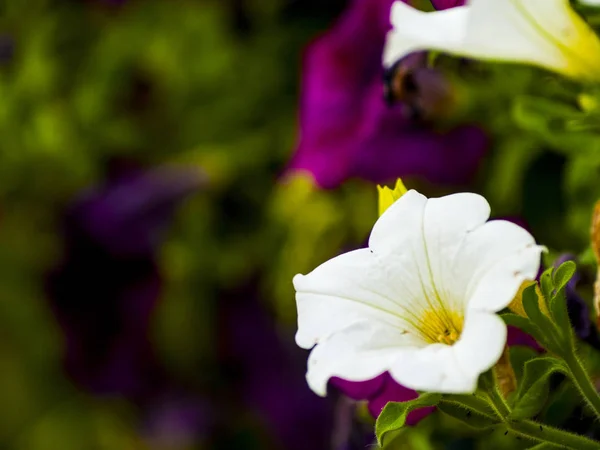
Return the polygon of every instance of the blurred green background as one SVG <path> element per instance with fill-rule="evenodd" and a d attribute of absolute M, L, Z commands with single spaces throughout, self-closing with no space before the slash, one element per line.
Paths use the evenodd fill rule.
<path fill-rule="evenodd" d="M 4 406 L 0 415 L 0 449 L 107 449 L 288 448 L 269 419 L 277 413 L 261 411 L 254 399 L 237 396 L 249 378 L 258 377 L 227 344 L 230 316 L 247 314 L 225 311 L 226 297 L 247 299 L 256 305 L 247 317 L 268 328 L 275 338 L 284 333 L 287 347 L 292 347 L 294 304 L 289 279 L 281 329 L 276 329 L 275 310 L 256 294 L 265 288 L 263 275 L 274 262 L 282 227 L 266 218 L 273 214 L 270 200 L 275 182 L 293 149 L 296 131 L 296 105 L 302 46 L 343 8 L 342 2 L 267 0 L 99 1 L 0 1 L 0 286 L 0 393 Z M 114 299 L 97 299 L 97 291 L 119 274 L 108 258 L 104 267 L 94 251 L 73 263 L 82 267 L 78 285 L 70 293 L 76 312 L 62 328 L 56 318 L 47 280 L 56 268 L 71 264 L 63 223 L 80 191 L 108 184 L 115 166 L 143 172 L 167 165 L 197 169 L 204 181 L 170 212 L 151 255 L 160 277 L 160 294 L 149 297 L 148 329 L 138 330 L 153 349 L 152 362 L 143 364 L 136 375 L 150 379 L 143 393 L 131 393 L 117 381 L 99 388 L 76 370 L 79 364 L 102 377 L 102 362 L 92 365 L 96 349 L 81 337 L 81 355 L 68 360 L 67 323 L 87 317 L 102 339 L 126 333 L 103 312 Z M 296 353 L 296 383 L 290 387 L 312 396 L 302 383 L 305 355 Z M 322 433 L 311 445 L 328 442 Z M 317 400 L 319 410 L 327 410 L 326 401 Z M 151 266 L 147 276 L 158 278 Z"/>
<path fill-rule="evenodd" d="M 334 191 L 320 191 L 305 181 L 279 182 L 296 144 L 301 55 L 306 43 L 328 27 L 345 6 L 344 0 L 0 0 L 0 394 L 0 448 L 13 450 L 213 449 L 348 449 L 338 431 L 347 403 L 336 395 L 322 400 L 309 391 L 304 381 L 306 354 L 294 346 L 295 308 L 291 276 L 309 270 L 341 250 L 362 244 L 376 216 L 376 189 L 366 181 L 350 180 Z M 579 88 L 552 75 L 521 67 L 480 65 L 485 76 L 469 80 L 472 102 L 464 117 L 477 117 L 493 139 L 493 147 L 472 189 L 488 196 L 495 215 L 523 218 L 539 240 L 556 253 L 568 250 L 586 255 L 591 207 L 600 193 L 600 158 L 589 143 L 597 140 L 571 116 Z M 434 418 L 405 442 L 406 448 L 433 448 L 426 438 L 437 425 Z M 352 434 L 369 435 L 370 420 L 357 415 Z M 414 182 L 429 196 L 452 190 Z M 460 436 L 454 448 L 475 448 L 469 436 Z"/>

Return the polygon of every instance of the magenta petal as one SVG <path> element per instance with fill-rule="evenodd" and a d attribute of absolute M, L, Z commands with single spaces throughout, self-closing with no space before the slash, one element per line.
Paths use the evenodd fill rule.
<path fill-rule="evenodd" d="M 355 145 L 359 148 L 354 159 L 352 169 L 356 175 L 371 181 L 379 183 L 397 177 L 422 177 L 432 182 L 452 184 L 461 184 L 471 179 L 479 167 L 488 145 L 488 138 L 479 128 L 467 126 L 460 127 L 444 132 L 438 132 L 420 125 L 412 123 L 405 119 L 399 107 L 391 109 L 381 102 L 378 96 L 371 95 L 367 107 L 366 119 L 361 127 L 358 140 Z"/>
<path fill-rule="evenodd" d="M 527 346 L 539 352 L 543 351 L 543 349 L 537 342 L 534 338 L 525 332 L 518 328 L 513 326 L 508 326 L 507 344 L 510 348 L 510 346 L 518 345 Z"/>
<path fill-rule="evenodd" d="M 332 29 L 309 46 L 304 57 L 300 107 L 300 128 L 299 145 L 289 167 L 290 171 L 304 171 L 310 173 L 320 187 L 333 188 L 349 178 L 357 177 L 380 183 L 399 177 L 415 176 L 435 183 L 460 184 L 470 181 L 478 168 L 489 142 L 481 130 L 471 127 L 461 127 L 445 132 L 437 131 L 407 119 L 402 105 L 391 108 L 385 104 L 381 60 L 386 33 L 390 29 L 389 14 L 393 0 L 354 0 Z"/>
<path fill-rule="evenodd" d="M 386 372 L 371 380 L 356 382 L 346 380 L 336 377 L 330 379 L 330 384 L 339 390 L 348 397 L 355 400 L 361 400 L 370 399 L 378 394 L 383 389 L 389 375 Z"/>
<path fill-rule="evenodd" d="M 417 398 L 418 395 L 416 391 L 407 388 L 395 382 L 391 376 L 387 372 L 371 380 L 359 382 L 354 382 L 336 378 L 331 379 L 331 384 L 347 396 L 355 400 L 364 400 L 368 401 L 368 408 L 373 417 L 378 417 L 385 405 L 389 402 L 405 402 Z M 436 408 L 421 408 L 410 413 L 407 419 L 407 425 L 414 425 L 432 412 Z"/>

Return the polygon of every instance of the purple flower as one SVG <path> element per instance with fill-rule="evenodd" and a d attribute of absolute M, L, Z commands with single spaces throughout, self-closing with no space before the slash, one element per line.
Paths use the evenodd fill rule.
<path fill-rule="evenodd" d="M 68 209 L 64 221 L 65 256 L 61 264 L 49 274 L 47 282 L 48 295 L 53 309 L 66 338 L 65 366 L 68 373 L 78 384 L 97 393 L 126 395 L 131 398 L 140 398 L 162 381 L 162 373 L 155 360 L 148 336 L 150 318 L 161 290 L 161 278 L 155 259 L 163 232 L 179 202 L 199 187 L 201 180 L 199 172 L 181 168 L 161 168 L 148 171 L 130 170 L 111 178 L 104 185 L 92 188 L 80 195 Z"/>
<path fill-rule="evenodd" d="M 339 390 L 348 397 L 357 400 L 366 400 L 368 403 L 368 408 L 373 417 L 378 417 L 385 405 L 389 402 L 402 402 L 412 400 L 418 397 L 417 392 L 411 389 L 406 388 L 394 381 L 392 377 L 386 372 L 371 380 L 360 382 L 352 382 L 335 377 L 330 380 L 331 385 Z M 414 425 L 432 412 L 435 408 L 428 407 L 415 410 L 408 415 L 407 422 L 408 425 Z"/>
<path fill-rule="evenodd" d="M 15 50 L 15 44 L 13 39 L 8 35 L 0 35 L 0 64 L 8 63 L 13 58 Z"/>
<path fill-rule="evenodd" d="M 533 337 L 522 330 L 516 327 L 512 326 L 507 326 L 507 344 L 509 347 L 518 345 L 522 346 L 526 346 L 531 348 L 539 352 L 543 351 L 543 348 L 539 344 Z"/>
<path fill-rule="evenodd" d="M 142 425 L 142 435 L 151 448 L 190 448 L 199 441 L 205 440 L 213 424 L 211 417 L 212 410 L 206 400 L 185 395 L 177 395 L 170 393 L 160 398 L 156 399 L 145 408 L 145 418 Z"/>
<path fill-rule="evenodd" d="M 331 30 L 311 44 L 305 53 L 300 108 L 300 142 L 289 169 L 309 172 L 321 187 L 331 188 L 352 177 L 358 177 L 377 182 L 383 182 L 396 177 L 421 177 L 436 183 L 459 184 L 470 180 L 478 168 L 487 146 L 487 138 L 480 129 L 468 125 L 448 130 L 435 129 L 429 124 L 412 120 L 406 116 L 406 108 L 399 104 L 389 107 L 384 100 L 381 60 L 386 32 L 390 29 L 389 16 L 392 0 L 354 0 Z M 425 68 L 419 68 L 412 87 L 427 93 L 437 89 L 441 77 Z"/>
<path fill-rule="evenodd" d="M 221 358 L 228 367 L 227 375 L 234 378 L 227 383 L 229 396 L 242 401 L 249 408 L 257 412 L 271 433 L 277 437 L 283 449 L 298 450 L 327 448 L 331 438 L 332 418 L 331 401 L 315 396 L 310 390 L 303 375 L 306 353 L 294 345 L 292 336 L 279 333 L 273 318 L 269 316 L 256 298 L 255 287 L 221 296 L 219 300 L 220 316 L 219 328 L 222 333 L 219 340 Z"/>

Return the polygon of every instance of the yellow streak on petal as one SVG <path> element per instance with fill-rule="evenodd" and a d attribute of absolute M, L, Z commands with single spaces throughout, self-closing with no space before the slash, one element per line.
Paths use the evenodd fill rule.
<path fill-rule="evenodd" d="M 590 27 L 571 7 L 567 6 L 568 13 L 576 33 L 567 41 L 569 60 L 569 66 L 566 74 L 575 77 L 573 78 L 600 81 L 600 40 L 596 34 Z"/>
<path fill-rule="evenodd" d="M 566 0 L 561 5 L 562 11 L 558 12 L 564 16 L 564 24 L 561 28 L 551 29 L 544 23 L 540 23 L 536 17 L 521 3 L 522 0 L 511 0 L 516 7 L 538 32 L 561 52 L 564 58 L 565 66 L 560 68 L 556 67 L 555 70 L 575 79 L 596 81 L 600 81 L 600 40 L 594 31 L 585 21 L 570 5 Z"/>

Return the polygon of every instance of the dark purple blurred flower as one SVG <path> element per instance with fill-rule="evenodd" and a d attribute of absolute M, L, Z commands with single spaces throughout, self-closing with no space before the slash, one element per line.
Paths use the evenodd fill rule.
<path fill-rule="evenodd" d="M 184 168 L 165 167 L 148 171 L 130 170 L 109 179 L 104 185 L 92 188 L 80 195 L 67 210 L 64 222 L 65 257 L 61 264 L 49 274 L 47 285 L 48 297 L 66 339 L 65 367 L 76 383 L 97 393 L 125 395 L 137 399 L 155 386 L 163 376 L 155 360 L 148 336 L 150 318 L 161 290 L 161 277 L 155 260 L 162 233 L 169 222 L 175 208 L 183 199 L 199 187 L 202 179 L 198 171 Z"/>
<path fill-rule="evenodd" d="M 329 383 L 348 397 L 357 400 L 366 400 L 368 403 L 368 408 L 373 417 L 378 417 L 385 405 L 389 402 L 402 402 L 411 400 L 418 397 L 417 392 L 411 389 L 406 388 L 395 382 L 387 372 L 371 380 L 360 382 L 353 382 L 337 378 L 332 378 Z M 407 422 L 408 425 L 414 425 L 432 412 L 436 408 L 422 408 L 412 412 L 408 415 Z"/>
<path fill-rule="evenodd" d="M 161 448 L 185 449 L 190 448 L 208 438 L 207 433 L 211 426 L 211 409 L 205 400 L 191 397 L 188 395 L 178 396 L 170 394 L 164 398 L 160 398 L 154 401 L 146 407 L 146 415 L 143 426 L 142 433 L 150 448 Z"/>
<path fill-rule="evenodd" d="M 529 347 L 539 352 L 543 351 L 543 348 L 539 344 L 533 337 L 522 330 L 516 327 L 512 326 L 508 326 L 507 340 L 507 344 L 509 347 L 517 345 Z"/>
<path fill-rule="evenodd" d="M 10 61 L 13 57 L 15 48 L 15 44 L 13 39 L 7 35 L 0 35 L 0 64 L 6 63 Z"/>
<path fill-rule="evenodd" d="M 330 399 L 319 398 L 311 392 L 304 377 L 306 352 L 296 347 L 292 335 L 278 333 L 275 321 L 260 304 L 256 297 L 255 288 L 249 288 L 221 297 L 219 301 L 220 315 L 219 329 L 222 334 L 219 339 L 221 359 L 228 368 L 228 376 L 233 378 L 226 383 L 227 395 L 241 401 L 250 409 L 257 412 L 271 433 L 278 438 L 280 447 L 289 450 L 322 449 L 330 447 L 332 424 L 332 405 Z"/>
<path fill-rule="evenodd" d="M 569 318 L 577 336 L 582 340 L 599 349 L 600 349 L 600 341 L 596 328 L 592 322 L 590 309 L 586 302 L 577 292 L 577 285 L 581 279 L 580 271 L 576 271 L 574 275 L 568 283 L 565 291 Z M 567 261 L 577 262 L 576 256 L 568 253 L 562 255 L 555 261 L 554 266 L 558 267 L 563 263 Z"/>
<path fill-rule="evenodd" d="M 334 416 L 335 420 L 333 428 L 332 445 L 332 450 L 363 450 L 374 446 L 375 438 L 374 429 L 372 425 L 366 421 L 360 419 L 357 413 L 357 403 L 348 397 L 342 395 L 337 399 L 336 406 L 336 410 Z"/>
<path fill-rule="evenodd" d="M 290 170 L 307 171 L 321 187 L 331 188 L 351 177 L 359 177 L 376 182 L 384 182 L 392 178 L 410 176 L 422 177 L 432 182 L 454 184 L 469 181 L 478 168 L 487 146 L 487 140 L 481 129 L 465 126 L 445 131 L 436 130 L 424 123 L 418 123 L 408 118 L 402 105 L 388 107 L 384 101 L 382 77 L 381 58 L 386 32 L 390 29 L 389 16 L 392 0 L 353 0 L 350 6 L 331 30 L 310 45 L 305 55 L 300 110 L 300 143 L 290 165 Z M 424 71 L 419 82 L 423 84 L 440 78 Z M 420 86 L 421 90 L 428 91 L 427 86 Z"/>

